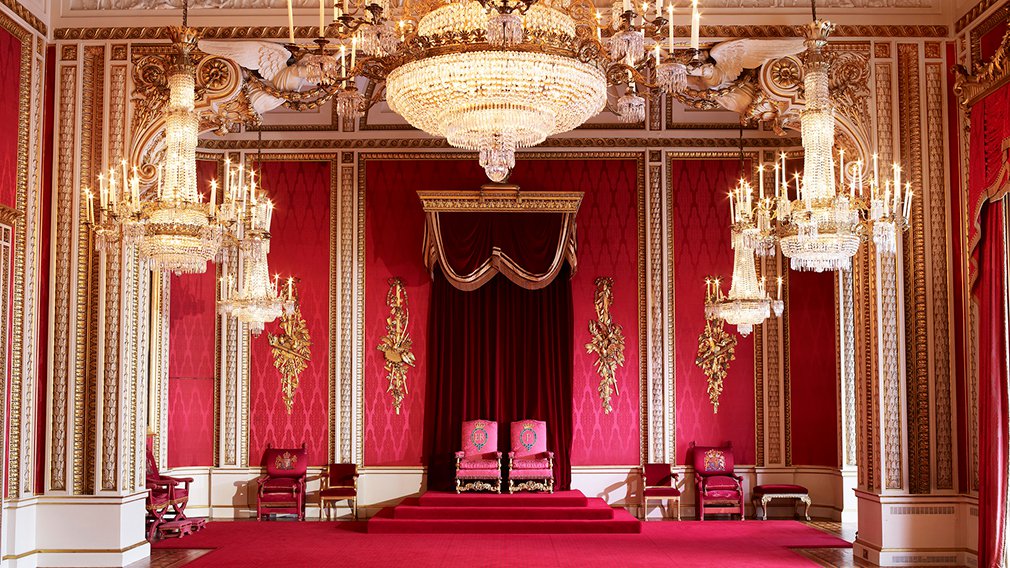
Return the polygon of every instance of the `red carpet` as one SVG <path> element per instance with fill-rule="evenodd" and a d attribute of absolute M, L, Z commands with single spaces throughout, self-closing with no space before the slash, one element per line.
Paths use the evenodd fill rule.
<path fill-rule="evenodd" d="M 695 567 L 700 566 L 767 568 L 811 567 L 818 565 L 792 552 L 788 548 L 850 547 L 850 543 L 794 521 L 658 521 L 642 523 L 642 534 L 477 535 L 469 534 L 426 535 L 422 534 L 368 534 L 362 523 L 236 521 L 210 523 L 204 531 L 181 539 L 172 539 L 156 543 L 154 548 L 211 548 L 216 550 L 188 564 L 186 568 L 355 566 L 362 568 L 400 566 L 412 568 L 503 567 L 521 566 L 531 568 Z"/>
<path fill-rule="evenodd" d="M 394 507 L 384 509 L 367 522 L 367 532 L 374 533 L 550 534 L 577 533 L 640 533 L 641 523 L 623 509 L 614 509 L 601 499 L 588 499 L 579 491 L 564 491 L 551 494 L 460 494 L 444 492 L 427 492 L 417 499 L 409 499 Z"/>

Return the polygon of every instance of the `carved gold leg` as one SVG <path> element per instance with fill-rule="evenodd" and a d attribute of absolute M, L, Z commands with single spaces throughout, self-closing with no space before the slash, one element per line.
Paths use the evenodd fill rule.
<path fill-rule="evenodd" d="M 809 510 L 811 506 L 811 500 L 809 496 L 802 496 L 801 499 L 805 506 L 804 514 L 806 522 L 811 520 L 811 518 L 809 515 Z"/>
<path fill-rule="evenodd" d="M 461 483 L 459 478 L 457 477 L 455 481 L 456 483 L 456 490 L 457 494 L 461 493 Z"/>

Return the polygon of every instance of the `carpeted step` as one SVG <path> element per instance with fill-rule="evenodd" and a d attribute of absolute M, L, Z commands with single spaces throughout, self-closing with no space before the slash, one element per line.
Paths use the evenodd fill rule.
<path fill-rule="evenodd" d="M 548 519 L 526 520 L 504 519 L 412 519 L 396 518 L 391 507 L 383 510 L 367 522 L 368 533 L 427 533 L 500 534 L 535 534 L 620 533 L 629 534 L 641 532 L 641 523 L 623 509 L 612 510 L 613 519 Z"/>
<path fill-rule="evenodd" d="M 586 507 L 455 507 L 421 506 L 415 503 L 403 503 L 393 508 L 393 517 L 398 519 L 489 520 L 522 520 L 573 520 L 577 519 L 588 520 L 613 520 L 613 510 L 601 499 L 591 499 Z"/>
<path fill-rule="evenodd" d="M 462 493 L 429 491 L 420 496 L 418 501 L 421 506 L 446 507 L 585 507 L 589 501 L 581 491 L 560 491 L 553 494 L 535 493 L 498 494 L 484 493 Z"/>

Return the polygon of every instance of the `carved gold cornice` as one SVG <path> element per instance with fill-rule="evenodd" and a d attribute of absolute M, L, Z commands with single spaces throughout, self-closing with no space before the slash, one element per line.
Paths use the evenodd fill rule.
<path fill-rule="evenodd" d="M 45 23 L 17 0 L 0 0 L 4 6 L 11 10 L 14 14 L 34 29 L 44 36 L 47 35 L 48 29 Z"/>
<path fill-rule="evenodd" d="M 490 186 L 474 191 L 417 191 L 425 212 L 450 212 L 469 211 L 492 212 L 540 212 L 577 213 L 583 197 L 583 192 L 560 192 L 520 191 L 519 186 L 511 185 Z"/>
<path fill-rule="evenodd" d="M 995 4 L 996 4 L 998 0 L 981 0 L 960 18 L 959 18 L 955 24 L 954 31 L 955 34 L 961 31 Z"/>
<path fill-rule="evenodd" d="M 977 69 L 975 73 L 970 74 L 964 66 L 958 65 L 955 69 L 955 80 L 953 90 L 959 104 L 963 109 L 968 110 L 977 102 L 1006 83 L 1010 78 L 1010 31 L 1009 29 L 1002 39 L 1001 44 L 990 60 Z"/>
<path fill-rule="evenodd" d="M 0 225 L 5 225 L 13 227 L 19 218 L 23 217 L 22 212 L 4 205 L 0 204 Z"/>
<path fill-rule="evenodd" d="M 202 139 L 199 148 L 210 150 L 253 150 L 261 147 L 265 150 L 290 149 L 312 149 L 316 150 L 341 149 L 452 149 L 444 139 L 424 138 L 399 139 L 393 138 L 359 139 L 336 138 L 332 139 L 285 139 L 265 140 L 260 143 L 254 140 Z M 646 147 L 685 148 L 737 148 L 740 142 L 738 138 L 688 138 L 671 136 L 667 137 L 597 137 L 575 138 L 550 138 L 536 147 L 541 148 L 642 148 Z M 744 139 L 745 146 L 755 148 L 772 148 L 797 147 L 802 145 L 800 138 L 765 137 Z"/>
<path fill-rule="evenodd" d="M 166 27 L 110 27 L 106 28 L 59 28 L 53 31 L 55 40 L 168 39 Z M 913 25 L 897 26 L 875 25 L 839 25 L 833 37 L 948 37 L 949 27 L 941 25 Z M 756 38 L 802 37 L 804 26 L 774 25 L 753 26 L 730 25 L 726 26 L 701 26 L 700 35 L 707 38 L 747 37 Z M 220 39 L 238 38 L 247 39 L 286 39 L 288 35 L 287 27 L 234 26 L 230 27 L 201 27 L 201 37 Z M 316 35 L 318 28 L 302 26 L 295 29 L 296 37 L 308 38 Z M 674 32 L 682 37 L 688 32 L 687 26 L 678 26 Z M 2 0 L 6 3 L 14 0 Z"/>

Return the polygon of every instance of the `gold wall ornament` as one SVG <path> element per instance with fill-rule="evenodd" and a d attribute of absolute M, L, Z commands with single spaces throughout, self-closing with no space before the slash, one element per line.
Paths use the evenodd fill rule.
<path fill-rule="evenodd" d="M 306 322 L 301 313 L 300 306 L 297 302 L 294 310 L 281 316 L 280 323 L 281 333 L 268 335 L 268 341 L 272 348 L 274 363 L 281 377 L 281 393 L 289 415 L 291 413 L 294 397 L 298 386 L 300 374 L 306 369 L 311 357 L 311 342 Z"/>
<path fill-rule="evenodd" d="M 612 412 L 611 399 L 613 395 L 620 395 L 616 377 L 616 369 L 625 363 L 625 340 L 622 326 L 613 322 L 610 311 L 610 306 L 613 301 L 613 279 L 609 277 L 598 277 L 595 281 L 596 287 L 594 302 L 597 320 L 589 322 L 589 331 L 593 339 L 586 345 L 587 353 L 593 353 L 597 355 L 596 365 L 597 371 L 601 378 L 598 390 L 605 414 Z"/>
<path fill-rule="evenodd" d="M 408 392 L 406 380 L 408 367 L 414 367 L 415 355 L 411 352 L 412 342 L 407 329 L 409 319 L 407 301 L 407 294 L 402 281 L 398 277 L 393 277 L 388 280 L 390 288 L 387 294 L 386 303 L 390 310 L 389 316 L 386 320 L 387 334 L 381 338 L 377 348 L 384 353 L 385 362 L 384 366 L 389 382 L 387 390 L 393 398 L 393 404 L 397 415 L 399 415 L 402 402 Z"/>
<path fill-rule="evenodd" d="M 713 406 L 713 413 L 718 414 L 719 398 L 722 393 L 724 380 L 728 372 L 729 364 L 735 357 L 735 348 L 737 341 L 735 336 L 725 331 L 723 319 L 708 318 L 703 331 L 699 338 L 698 354 L 695 362 L 700 367 L 707 378 L 707 391 Z M 715 279 L 707 279 L 711 281 Z"/>

